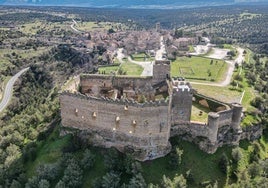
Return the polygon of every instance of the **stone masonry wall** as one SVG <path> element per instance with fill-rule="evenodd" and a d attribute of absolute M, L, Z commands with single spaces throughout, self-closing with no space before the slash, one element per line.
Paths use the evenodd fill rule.
<path fill-rule="evenodd" d="M 165 101 L 149 104 L 150 103 L 138 104 L 134 102 L 124 101 L 114 101 L 106 99 L 100 99 L 88 97 L 80 94 L 63 93 L 60 97 L 62 123 L 63 127 L 70 127 L 91 132 L 95 132 L 95 144 L 100 146 L 109 147 L 114 146 L 120 150 L 124 150 L 124 147 L 129 146 L 143 150 L 143 156 L 136 156 L 140 160 L 144 160 L 150 158 L 160 157 L 157 155 L 164 155 L 168 153 L 170 148 L 169 139 L 170 129 L 170 125 L 168 113 L 168 103 L 164 102 Z M 156 150 L 159 146 L 162 150 Z"/>

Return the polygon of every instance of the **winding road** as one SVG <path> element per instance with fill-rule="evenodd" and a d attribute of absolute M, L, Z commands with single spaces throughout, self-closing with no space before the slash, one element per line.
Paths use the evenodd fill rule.
<path fill-rule="evenodd" d="M 0 112 L 1 112 L 7 107 L 8 103 L 10 100 L 12 96 L 12 94 L 13 86 L 16 81 L 22 74 L 28 70 L 29 70 L 29 66 L 28 68 L 23 69 L 13 76 L 7 83 L 5 88 L 4 93 L 2 100 L 0 104 Z"/>
<path fill-rule="evenodd" d="M 80 33 L 82 32 L 80 31 L 73 26 L 77 25 L 77 23 L 73 18 L 72 20 L 73 22 L 70 26 L 75 32 Z"/>

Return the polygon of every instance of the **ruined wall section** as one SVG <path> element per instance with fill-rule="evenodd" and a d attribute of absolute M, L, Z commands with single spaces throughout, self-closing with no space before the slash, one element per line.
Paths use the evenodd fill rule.
<path fill-rule="evenodd" d="M 90 141 L 95 145 L 105 147 L 115 147 L 123 152 L 128 148 L 132 148 L 135 157 L 140 160 L 146 160 L 155 158 L 166 155 L 170 150 L 169 136 L 170 132 L 170 125 L 168 111 L 168 102 L 162 101 L 151 103 L 138 104 L 137 102 L 113 100 L 105 98 L 98 99 L 98 98 L 89 97 L 80 94 L 62 93 L 60 97 L 62 123 L 63 127 L 69 127 L 90 132 L 92 134 Z"/>
<path fill-rule="evenodd" d="M 208 153 L 214 153 L 217 149 L 217 148 L 227 144 L 228 145 L 238 145 L 240 140 L 244 138 L 247 138 L 249 134 L 244 134 L 240 126 L 241 119 L 242 113 L 242 106 L 238 104 L 232 104 L 232 109 L 218 112 L 210 112 L 208 116 L 208 120 L 207 124 L 190 122 L 188 123 L 184 122 L 180 122 L 175 124 L 171 126 L 171 136 L 179 136 L 183 139 L 192 142 L 196 143 L 201 149 Z"/>
<path fill-rule="evenodd" d="M 81 93 L 88 93 L 93 92 L 95 95 L 96 96 L 98 95 L 100 88 L 101 87 L 105 86 L 106 87 L 112 87 L 112 81 L 114 76 L 108 75 L 95 75 L 91 74 L 93 75 L 81 75 L 80 77 L 80 81 Z"/>
<path fill-rule="evenodd" d="M 158 60 L 157 62 L 156 60 L 153 66 L 153 78 L 152 83 L 155 84 L 156 84 L 170 78 L 170 61 L 164 60 L 162 61 Z"/>

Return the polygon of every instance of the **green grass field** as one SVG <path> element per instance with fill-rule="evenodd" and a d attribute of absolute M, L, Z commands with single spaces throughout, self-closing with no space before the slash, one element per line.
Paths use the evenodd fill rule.
<path fill-rule="evenodd" d="M 135 76 L 139 76 L 143 72 L 143 68 L 139 65 L 126 61 L 120 65 L 112 66 L 107 66 L 99 67 L 98 71 L 100 75 L 101 74 L 111 74 L 113 73 L 118 74 L 118 70 L 121 69 L 122 69 L 123 72 L 126 72 L 126 75 Z"/>
<path fill-rule="evenodd" d="M 109 74 L 116 73 L 118 70 L 119 69 L 119 65 L 115 66 L 107 66 L 99 67 L 98 70 L 99 74 Z"/>
<path fill-rule="evenodd" d="M 213 60 L 213 63 L 211 64 L 212 59 L 194 56 L 190 58 L 188 57 L 178 57 L 176 61 L 172 62 L 171 67 L 171 75 L 174 77 L 181 76 L 179 77 L 184 77 L 187 79 L 196 80 L 215 81 L 219 81 L 223 80 L 225 76 L 225 72 L 226 72 L 228 67 L 226 63 L 224 61 L 220 60 Z"/>
<path fill-rule="evenodd" d="M 140 74 L 143 72 L 143 68 L 139 65 L 133 63 L 127 62 L 122 64 L 121 63 L 121 67 L 123 71 L 126 71 L 127 75 L 136 76 L 142 75 Z"/>
<path fill-rule="evenodd" d="M 199 104 L 195 103 L 193 103 L 191 115 L 191 121 L 195 121 L 200 122 L 207 123 L 208 117 L 208 113 L 212 110 L 208 110 L 210 109 L 204 107 Z M 202 112 L 202 113 L 199 112 L 203 111 Z"/>
<path fill-rule="evenodd" d="M 243 93 L 236 90 L 232 90 L 228 87 L 209 86 L 204 85 L 192 84 L 192 87 L 198 91 L 198 93 L 200 93 L 207 96 L 211 97 L 224 102 L 230 103 L 235 102 L 239 102 L 241 98 L 242 94 Z"/>

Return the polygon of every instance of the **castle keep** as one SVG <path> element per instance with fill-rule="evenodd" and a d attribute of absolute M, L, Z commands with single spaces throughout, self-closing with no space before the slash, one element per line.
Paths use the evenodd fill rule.
<path fill-rule="evenodd" d="M 168 154 L 171 150 L 170 137 L 180 135 L 183 139 L 195 142 L 203 150 L 209 153 L 215 152 L 218 147 L 224 144 L 237 144 L 241 138 L 241 129 L 240 124 L 242 112 L 242 106 L 238 104 L 229 105 L 207 98 L 206 99 L 193 90 L 190 84 L 179 79 L 170 78 L 170 61 L 156 61 L 153 67 L 153 75 L 148 77 L 136 77 L 92 74 L 79 76 L 60 94 L 60 99 L 62 123 L 63 128 L 71 128 L 80 131 L 87 140 L 94 145 L 104 147 L 114 147 L 123 152 L 132 154 L 137 159 L 141 161 L 154 159 Z M 191 111 L 193 101 L 197 102 L 200 100 L 206 100 L 214 106 L 209 114 L 207 123 L 191 122 Z"/>

